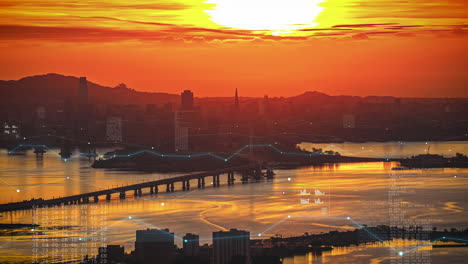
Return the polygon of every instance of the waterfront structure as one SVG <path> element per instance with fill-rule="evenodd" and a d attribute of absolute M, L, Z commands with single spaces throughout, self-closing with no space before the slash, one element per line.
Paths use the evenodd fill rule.
<path fill-rule="evenodd" d="M 225 231 L 213 232 L 213 264 L 231 264 L 235 259 L 235 263 L 239 263 L 250 264 L 250 232 L 241 230 L 233 229 L 228 230 L 230 231 Z"/>
<path fill-rule="evenodd" d="M 133 191 L 134 196 L 141 196 L 143 188 L 149 188 L 150 194 L 158 194 L 159 188 L 165 186 L 166 192 L 175 192 L 175 183 L 182 182 L 182 190 L 186 191 L 190 190 L 190 181 L 197 180 L 197 187 L 200 189 L 205 188 L 206 177 L 212 177 L 212 187 L 220 187 L 220 174 L 227 174 L 227 184 L 231 185 L 235 183 L 234 172 L 241 174 L 240 183 L 248 183 L 249 179 L 257 181 L 262 177 L 270 180 L 274 174 L 273 170 L 261 166 L 257 164 L 250 164 L 241 166 L 189 174 L 180 176 L 124 186 L 86 193 L 64 197 L 54 198 L 45 200 L 40 198 L 5 204 L 0 204 L 0 212 L 4 212 L 11 211 L 28 209 L 54 205 L 62 205 L 84 203 L 89 203 L 91 199 L 95 202 L 99 201 L 99 196 L 105 196 L 105 200 L 111 200 L 111 194 L 119 194 L 119 199 L 125 199 L 127 191 Z M 63 148 L 60 154 L 64 159 L 69 158 L 71 154 L 68 148 Z M 264 172 L 261 170 L 267 170 Z"/>
<path fill-rule="evenodd" d="M 176 249 L 174 242 L 174 233 L 170 233 L 169 229 L 148 229 L 144 230 L 136 230 L 135 253 L 137 263 L 142 264 L 150 263 L 167 264 L 172 264 L 175 259 Z"/>

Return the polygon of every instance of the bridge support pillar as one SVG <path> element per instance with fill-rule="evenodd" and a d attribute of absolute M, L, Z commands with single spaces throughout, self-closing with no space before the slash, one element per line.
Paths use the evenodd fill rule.
<path fill-rule="evenodd" d="M 186 183 L 186 189 L 189 190 L 190 190 L 190 180 L 187 180 Z"/>
<path fill-rule="evenodd" d="M 243 184 L 247 183 L 248 181 L 248 175 L 246 171 L 244 171 L 242 172 L 242 176 L 241 180 Z"/>
<path fill-rule="evenodd" d="M 228 185 L 230 185 L 234 184 L 235 179 L 234 178 L 234 172 L 229 172 L 228 175 Z"/>
<path fill-rule="evenodd" d="M 197 188 L 198 186 L 199 190 L 202 186 L 201 183 L 201 178 L 196 179 L 198 180 Z"/>
<path fill-rule="evenodd" d="M 184 179 L 182 182 L 182 190 L 185 191 L 186 189 L 186 183 Z"/>
<path fill-rule="evenodd" d="M 121 192 L 119 196 L 120 199 L 125 199 L 126 195 L 125 192 Z"/>
<path fill-rule="evenodd" d="M 143 196 L 142 195 L 142 189 L 138 189 L 137 192 L 139 197 Z"/>
<path fill-rule="evenodd" d="M 175 187 L 174 189 L 174 183 L 171 183 L 171 187 L 169 188 L 171 188 L 171 192 L 174 192 Z"/>
<path fill-rule="evenodd" d="M 158 192 L 158 185 L 156 185 L 155 187 L 154 185 L 154 191 L 156 195 Z"/>
<path fill-rule="evenodd" d="M 154 187 L 150 186 L 150 194 L 153 194 L 154 192 L 153 188 Z"/>
<path fill-rule="evenodd" d="M 274 175 L 274 173 L 272 169 L 267 169 L 266 175 L 267 177 L 267 179 L 273 179 Z"/>
<path fill-rule="evenodd" d="M 106 200 L 111 200 L 111 194 L 107 194 L 106 196 Z"/>
<path fill-rule="evenodd" d="M 205 188 L 205 177 L 203 177 L 202 179 L 201 177 L 201 182 L 202 188 Z"/>
<path fill-rule="evenodd" d="M 138 191 L 136 188 L 134 191 L 134 197 L 137 197 L 138 195 Z"/>
<path fill-rule="evenodd" d="M 99 201 L 99 197 L 98 196 L 94 196 L 94 202 L 98 202 Z"/>

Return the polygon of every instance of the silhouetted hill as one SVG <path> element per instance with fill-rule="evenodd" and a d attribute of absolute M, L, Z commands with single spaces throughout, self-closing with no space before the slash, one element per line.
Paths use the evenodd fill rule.
<path fill-rule="evenodd" d="M 8 103 L 13 104 L 19 103 L 24 104 L 33 103 L 48 104 L 61 103 L 68 98 L 76 99 L 78 93 L 79 77 L 67 76 L 53 73 L 27 77 L 18 80 L 0 81 L 0 104 Z M 149 92 L 139 92 L 122 85 L 113 88 L 104 86 L 88 81 L 89 98 L 89 102 L 93 104 L 160 104 L 171 103 L 177 106 L 180 102 L 180 96 L 176 94 Z M 296 104 L 313 104 L 328 105 L 351 104 L 362 102 L 369 103 L 393 103 L 399 100 L 403 102 L 433 103 L 442 102 L 467 102 L 467 98 L 400 98 L 389 96 L 370 96 L 366 97 L 342 95 L 336 96 L 332 96 L 316 91 L 309 91 L 299 95 L 290 97 L 273 97 L 269 99 L 272 101 Z M 231 104 L 234 97 L 202 97 L 196 99 L 196 103 L 205 104 Z M 255 102 L 264 99 L 257 97 L 245 97 L 240 94 L 240 100 L 244 102 L 248 101 Z"/>
<path fill-rule="evenodd" d="M 287 100 L 295 104 L 313 104 L 317 103 L 324 104 L 330 104 L 349 103 L 353 103 L 358 101 L 362 99 L 361 97 L 355 96 L 331 96 L 320 92 L 314 91 L 309 91 L 302 94 L 292 97 L 287 98 Z"/>
<path fill-rule="evenodd" d="M 48 74 L 26 77 L 19 80 L 0 81 L 0 102 L 4 103 L 7 102 L 13 103 L 17 102 L 22 103 L 58 103 L 62 102 L 68 97 L 75 99 L 78 93 L 79 79 L 78 77 L 62 75 L 52 73 Z M 139 92 L 128 88 L 123 85 L 113 88 L 99 85 L 88 80 L 89 102 L 96 104 L 160 104 L 169 102 L 174 103 L 179 103 L 179 95 L 164 93 L 155 93 Z"/>

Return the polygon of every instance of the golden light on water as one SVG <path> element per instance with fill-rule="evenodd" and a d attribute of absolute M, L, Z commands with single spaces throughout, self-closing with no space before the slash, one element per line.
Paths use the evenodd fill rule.
<path fill-rule="evenodd" d="M 212 21 L 220 25 L 231 28 L 251 30 L 267 30 L 277 32 L 292 32 L 298 29 L 317 26 L 316 17 L 325 9 L 319 5 L 325 0 L 291 0 L 287 1 L 275 0 L 208 0 L 205 2 L 214 4 L 212 9 L 206 11 L 211 17 Z"/>

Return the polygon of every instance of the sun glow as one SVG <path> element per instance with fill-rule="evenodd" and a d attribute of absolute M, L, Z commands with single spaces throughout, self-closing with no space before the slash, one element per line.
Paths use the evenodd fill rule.
<path fill-rule="evenodd" d="M 322 12 L 324 8 L 318 5 L 325 0 L 290 0 L 286 1 L 282 0 L 207 0 L 206 2 L 216 5 L 211 9 L 206 11 L 211 17 L 212 21 L 220 25 L 233 28 L 251 30 L 267 30 L 275 32 L 292 32 L 298 29 L 317 26 L 316 19 L 318 15 Z"/>

